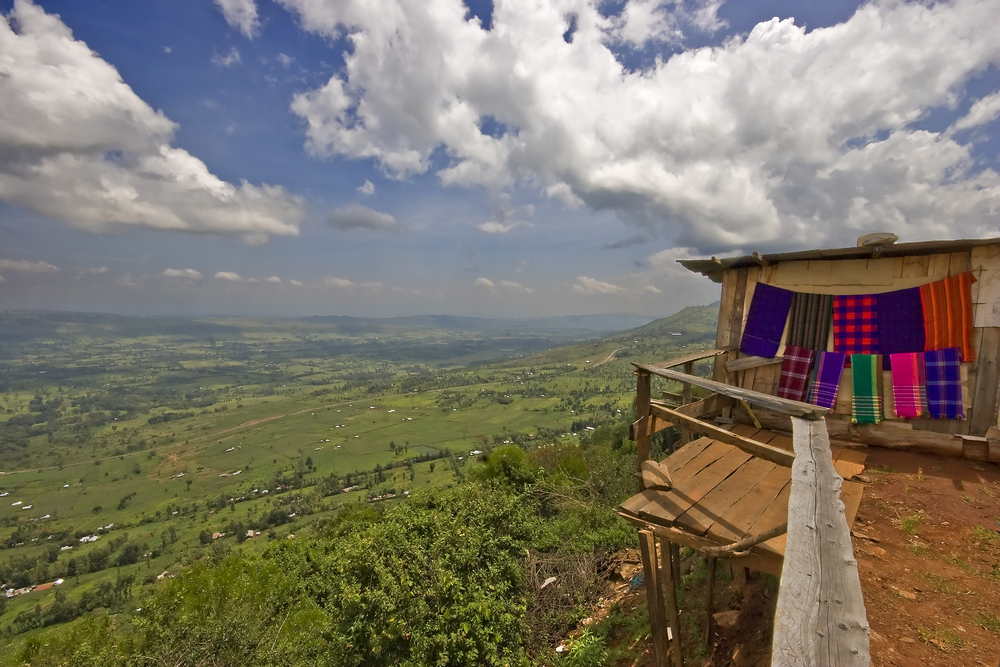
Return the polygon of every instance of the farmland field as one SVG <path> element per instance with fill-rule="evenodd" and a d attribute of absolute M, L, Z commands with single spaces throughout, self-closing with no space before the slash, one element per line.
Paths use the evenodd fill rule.
<path fill-rule="evenodd" d="M 709 345 L 715 334 L 715 308 L 702 306 L 610 337 L 593 329 L 485 321 L 312 319 L 306 320 L 162 320 L 30 311 L 0 311 L 0 575 L 6 588 L 26 588 L 62 579 L 60 586 L 5 598 L 0 621 L 7 652 L 41 631 L 34 610 L 52 605 L 59 592 L 94 613 L 121 605 L 143 586 L 204 556 L 234 548 L 260 548 L 269 541 L 296 535 L 346 503 L 399 502 L 411 489 L 454 485 L 462 480 L 479 455 L 507 442 L 529 450 L 543 443 L 585 441 L 597 427 L 627 421 L 634 390 L 630 361 L 655 361 Z"/>

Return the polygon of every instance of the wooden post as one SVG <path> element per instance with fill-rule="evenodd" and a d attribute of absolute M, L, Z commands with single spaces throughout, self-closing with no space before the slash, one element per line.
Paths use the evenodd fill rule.
<path fill-rule="evenodd" d="M 643 530 L 639 534 L 640 552 L 643 568 L 645 589 L 653 643 L 655 663 L 656 667 L 669 667 L 667 628 L 663 605 L 662 587 L 656 552 L 655 538 L 652 532 Z"/>
<path fill-rule="evenodd" d="M 714 599 L 715 576 L 716 564 L 717 560 L 716 557 L 710 557 L 706 559 L 706 565 L 708 569 L 707 600 L 707 609 L 705 631 L 705 645 L 706 653 L 711 648 L 713 621 Z"/>
<path fill-rule="evenodd" d="M 640 370 L 637 373 L 636 414 L 637 421 L 650 416 L 651 382 L 651 373 Z M 641 466 L 642 463 L 650 458 L 651 440 L 650 429 L 643 429 L 641 433 L 636 433 L 637 461 L 637 466 Z M 640 468 L 639 491 L 644 491 Z"/>
<path fill-rule="evenodd" d="M 660 570 L 663 575 L 663 586 L 665 594 L 665 603 L 669 617 L 671 632 L 671 652 L 673 656 L 674 667 L 683 667 L 683 657 L 680 636 L 679 610 L 677 605 L 676 590 L 675 564 L 679 570 L 679 558 L 674 558 L 676 544 L 660 539 Z"/>
<path fill-rule="evenodd" d="M 689 405 L 692 401 L 692 385 L 686 382 L 682 384 L 682 405 Z M 681 434 L 681 446 L 691 441 L 691 433 L 689 429 L 682 427 Z M 684 364 L 684 373 L 688 375 L 693 375 L 694 361 L 689 361 Z"/>
<path fill-rule="evenodd" d="M 791 487 L 788 505 L 788 534 L 774 624 L 772 651 L 772 667 L 817 667 L 833 665 L 840 667 L 868 667 L 870 663 L 869 630 L 859 577 L 840 491 L 843 479 L 834 470 L 825 420 L 811 421 L 792 417 L 795 459 L 791 469 Z"/>

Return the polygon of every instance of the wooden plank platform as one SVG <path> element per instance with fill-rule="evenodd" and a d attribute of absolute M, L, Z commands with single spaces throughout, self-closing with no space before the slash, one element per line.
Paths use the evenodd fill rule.
<path fill-rule="evenodd" d="M 669 469 L 674 485 L 670 490 L 645 490 L 620 505 L 620 513 L 641 528 L 650 525 L 677 529 L 696 539 L 692 544 L 731 544 L 749 535 L 761 533 L 787 522 L 791 475 L 790 469 L 750 455 L 734 446 L 708 437 L 701 437 L 682 447 L 661 462 Z M 849 527 L 853 524 L 860 502 L 863 485 L 848 480 L 863 470 L 867 454 L 859 450 L 836 446 L 831 449 L 834 469 L 845 479 L 841 492 Z M 757 568 L 778 574 L 783 560 L 786 535 L 781 535 L 755 547 L 752 551 Z M 725 427 L 734 433 L 780 449 L 792 450 L 792 440 L 788 436 L 742 424 L 735 424 Z"/>

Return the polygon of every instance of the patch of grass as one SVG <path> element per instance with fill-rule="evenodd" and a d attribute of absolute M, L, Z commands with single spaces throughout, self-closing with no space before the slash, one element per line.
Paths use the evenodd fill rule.
<path fill-rule="evenodd" d="M 925 572 L 919 573 L 919 577 L 930 584 L 935 592 L 947 594 L 958 594 L 958 589 L 947 578 Z"/>
<path fill-rule="evenodd" d="M 968 574 L 974 574 L 975 572 L 971 565 L 954 554 L 944 557 L 945 562 L 956 566 L 960 568 Z"/>
<path fill-rule="evenodd" d="M 929 557 L 931 553 L 930 549 L 923 545 L 917 544 L 912 544 L 908 547 L 912 554 L 918 557 Z"/>
<path fill-rule="evenodd" d="M 922 468 L 918 467 L 918 472 L 915 474 L 907 475 L 906 478 L 915 481 L 924 481 L 929 478 L 922 473 Z"/>
<path fill-rule="evenodd" d="M 954 631 L 946 628 L 930 629 L 925 626 L 921 626 L 917 628 L 919 638 L 926 643 L 930 643 L 947 652 L 951 652 L 963 648 L 966 644 L 965 640 Z"/>
<path fill-rule="evenodd" d="M 975 624 L 999 636 L 1000 636 L 1000 617 L 988 611 L 976 613 L 973 620 Z"/>
<path fill-rule="evenodd" d="M 996 545 L 1000 545 L 1000 533 L 986 528 L 981 525 L 976 525 L 971 532 L 971 538 L 974 545 L 982 550 L 991 550 Z"/>
<path fill-rule="evenodd" d="M 867 470 L 873 473 L 888 474 L 892 474 L 898 472 L 898 471 L 890 466 L 875 464 L 877 465 L 868 466 Z"/>
<path fill-rule="evenodd" d="M 962 500 L 967 504 L 978 509 L 980 507 L 976 498 L 967 494 L 962 496 Z"/>
<path fill-rule="evenodd" d="M 989 498 L 994 500 L 998 496 L 990 489 L 986 486 L 982 486 L 976 490 L 978 494 L 984 495 Z"/>
<path fill-rule="evenodd" d="M 927 514 L 922 510 L 898 519 L 894 523 L 902 530 L 910 534 L 915 534 L 919 525 L 927 520 Z"/>

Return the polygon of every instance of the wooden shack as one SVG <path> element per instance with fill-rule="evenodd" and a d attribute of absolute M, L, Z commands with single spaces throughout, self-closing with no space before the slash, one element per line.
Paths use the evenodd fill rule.
<path fill-rule="evenodd" d="M 722 285 L 716 347 L 727 352 L 715 358 L 713 380 L 768 394 L 776 393 L 787 327 L 776 358 L 747 357 L 738 350 L 749 307 L 758 284 L 763 283 L 797 292 L 837 295 L 876 294 L 919 286 L 969 271 L 977 278 L 972 287 L 975 356 L 972 361 L 961 363 L 963 398 L 966 420 L 921 418 L 901 421 L 893 416 L 890 371 L 884 371 L 884 421 L 879 425 L 851 426 L 852 379 L 850 369 L 844 371 L 834 412 L 826 419 L 831 438 L 887 447 L 908 447 L 946 455 L 1000 461 L 1000 450 L 991 452 L 985 436 L 996 433 L 1000 408 L 1000 368 L 1000 238 L 987 239 L 938 241 L 767 254 L 719 259 L 678 260 L 685 268 L 704 275 Z M 775 423 L 777 416 L 762 410 L 756 415 L 763 424 Z M 750 417 L 736 408 L 732 418 L 749 423 Z M 942 433 L 958 437 L 941 438 Z"/>
<path fill-rule="evenodd" d="M 634 363 L 637 378 L 636 417 L 630 432 L 637 445 L 639 492 L 620 505 L 619 514 L 638 528 L 657 667 L 682 667 L 679 614 L 675 587 L 679 577 L 679 544 L 701 551 L 709 562 L 705 640 L 708 649 L 712 633 L 713 574 L 717 557 L 782 576 L 775 618 L 772 665 L 778 667 L 837 665 L 864 667 L 869 664 L 868 626 L 850 531 L 861 500 L 862 486 L 851 479 L 865 468 L 865 445 L 914 450 L 1000 463 L 1000 389 L 1000 238 L 879 245 L 703 260 L 679 260 L 683 266 L 722 284 L 716 348 L 654 363 Z M 755 294 L 762 284 L 798 295 L 875 295 L 920 287 L 916 309 L 937 282 L 959 275 L 964 286 L 961 298 L 962 328 L 961 401 L 958 396 L 955 346 L 929 347 L 951 353 L 948 402 L 956 415 L 961 407 L 966 419 L 895 418 L 890 370 L 882 370 L 881 391 L 874 389 L 880 369 L 868 352 L 856 361 L 869 363 L 867 375 L 859 375 L 859 402 L 883 400 L 874 423 L 852 423 L 853 379 L 850 365 L 828 387 L 837 389 L 836 402 L 829 409 L 776 394 L 792 317 L 770 316 L 767 356 L 753 356 L 740 351 Z M 682 446 L 661 461 L 650 460 L 652 434 L 675 425 L 682 428 Z M 654 397 L 650 380 L 655 376 L 682 384 L 682 393 Z M 714 358 L 712 380 L 693 375 L 694 362 Z M 834 326 L 827 338 L 817 333 L 812 350 L 833 349 Z M 694 386 L 710 395 L 694 401 Z M 915 324 L 923 336 L 924 322 L 918 318 Z M 900 319 L 895 327 L 914 330 Z M 969 303 L 969 273 L 974 277 Z M 889 295 L 867 301 L 890 301 Z"/>

